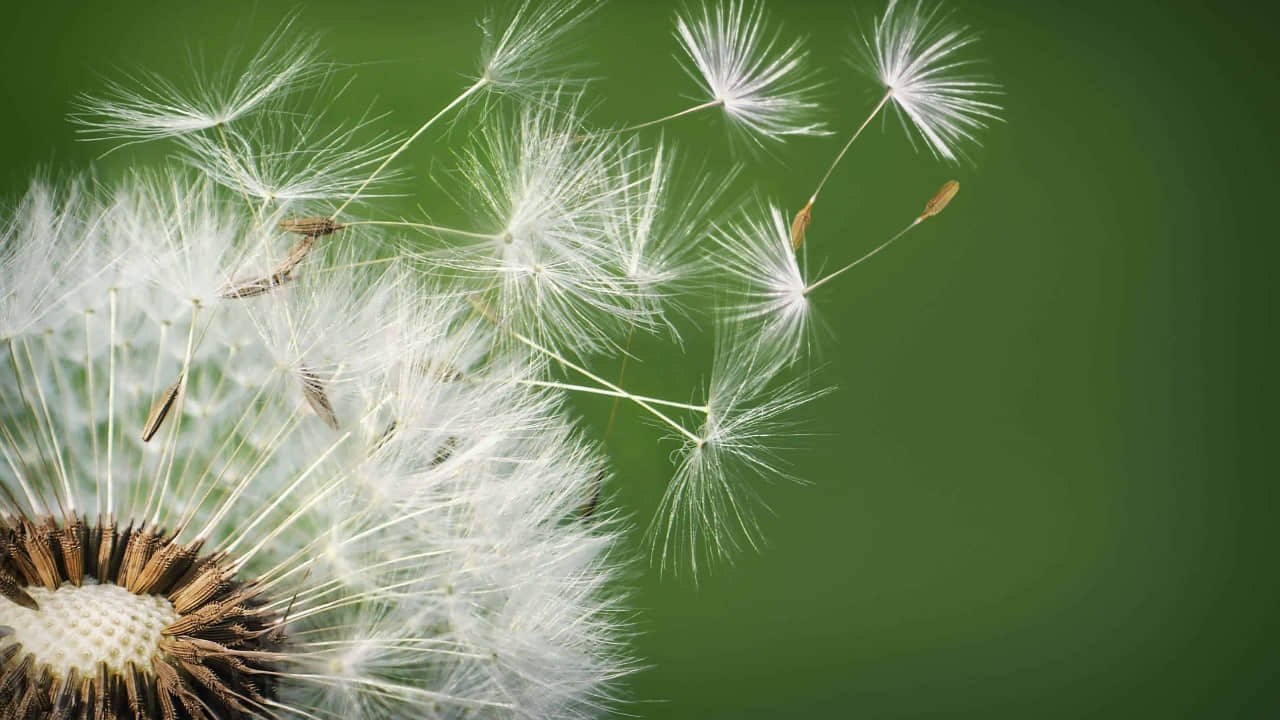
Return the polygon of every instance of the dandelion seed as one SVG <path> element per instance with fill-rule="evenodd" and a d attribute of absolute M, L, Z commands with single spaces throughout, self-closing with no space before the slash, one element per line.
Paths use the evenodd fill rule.
<path fill-rule="evenodd" d="M 239 299 L 259 296 L 283 285 L 292 279 L 294 270 L 300 265 L 314 247 L 315 241 L 320 235 L 331 233 L 331 229 L 325 233 L 306 235 L 293 245 L 284 259 L 278 263 L 270 274 L 264 277 L 230 283 L 220 292 L 219 297 L 226 299 Z M 326 219 L 322 222 L 337 227 L 335 223 Z M 289 221 L 281 221 L 282 228 Z"/>
<path fill-rule="evenodd" d="M 241 299 L 255 297 L 265 294 L 287 281 L 287 277 L 274 273 L 266 277 L 235 282 L 227 285 L 219 294 L 220 299 Z"/>
<path fill-rule="evenodd" d="M 593 477 L 589 495 L 587 499 L 579 509 L 580 516 L 585 519 L 590 519 L 595 513 L 599 503 L 605 477 L 604 471 L 600 471 Z"/>
<path fill-rule="evenodd" d="M 692 439 L 687 439 L 678 456 L 676 473 L 666 489 L 657 516 L 647 532 L 663 569 L 673 569 L 686 564 L 696 576 L 702 563 L 728 559 L 746 547 L 755 547 L 759 531 L 752 507 L 760 502 L 752 481 L 798 480 L 784 468 L 779 452 L 797 433 L 791 412 L 829 391 L 804 389 L 803 377 L 776 384 L 771 382 L 783 366 L 766 345 L 730 332 L 718 336 L 716 356 L 708 389 L 705 420 Z"/>
<path fill-rule="evenodd" d="M 796 253 L 796 221 L 787 227 L 782 212 L 774 206 L 751 210 L 739 220 L 718 231 L 714 237 L 722 252 L 716 255 L 715 264 L 728 275 L 739 279 L 740 287 L 734 289 L 739 301 L 731 308 L 730 319 L 755 324 L 763 344 L 787 362 L 801 357 L 800 350 L 808 344 L 813 311 L 810 295 L 819 288 L 879 253 L 926 219 L 940 213 L 958 192 L 959 183 L 953 180 L 945 183 L 927 203 L 924 211 L 909 224 L 880 245 L 853 261 L 813 281 L 809 281 Z"/>
<path fill-rule="evenodd" d="M 798 212 L 794 218 L 790 227 L 790 234 L 793 250 L 799 250 L 802 245 L 812 218 L 812 210 L 813 202 L 811 200 Z"/>
<path fill-rule="evenodd" d="M 649 150 L 641 151 L 634 137 L 622 146 L 618 177 L 614 182 L 621 188 L 615 211 L 606 216 L 609 235 L 622 251 L 622 269 L 634 292 L 635 299 L 655 324 L 663 324 L 678 338 L 674 323 L 667 315 L 672 311 L 688 314 L 681 300 L 709 284 L 709 261 L 699 243 L 709 234 L 715 208 L 739 175 L 740 166 L 713 173 L 698 170 L 696 182 L 678 182 L 675 176 L 677 155 L 674 149 L 660 140 Z"/>
<path fill-rule="evenodd" d="M 446 105 L 386 156 L 371 173 L 332 214 L 332 218 L 338 217 L 345 208 L 363 194 L 368 185 L 380 176 L 394 159 L 444 116 L 487 89 L 535 98 L 567 84 L 567 68 L 555 66 L 556 57 L 563 49 L 564 37 L 594 10 L 595 5 L 583 0 L 551 0 L 535 4 L 530 0 L 522 0 L 504 25 L 497 15 L 487 15 L 481 25 L 484 35 L 481 57 L 482 73 L 474 83 Z"/>
<path fill-rule="evenodd" d="M 191 134 L 180 137 L 183 161 L 202 175 L 227 188 L 260 201 L 261 207 L 288 206 L 317 201 L 346 201 L 354 198 L 358 188 L 368 200 L 372 183 L 365 183 L 369 175 L 400 140 L 383 133 L 364 140 L 361 135 L 373 121 L 362 120 L 349 127 L 322 129 L 318 119 L 297 108 L 285 113 L 283 106 L 277 114 L 268 112 L 262 121 L 233 126 L 219 126 L 217 133 Z M 380 174 L 373 182 L 386 183 L 402 176 L 398 171 L 390 170 Z"/>
<path fill-rule="evenodd" d="M 19 585 L 18 581 L 6 570 L 0 568 L 0 595 L 14 603 L 29 610 L 38 611 L 39 605 L 31 595 L 25 591 L 23 585 Z M 0 638 L 12 636 L 15 632 L 14 628 L 6 626 L 0 626 Z"/>
<path fill-rule="evenodd" d="M 955 195 L 958 191 L 959 184 L 956 180 L 946 182 L 939 191 L 929 200 L 924 211 L 909 224 L 880 245 L 852 262 L 831 273 L 809 284 L 803 291 L 806 295 L 872 257 L 899 239 L 926 219 L 940 213 Z"/>
<path fill-rule="evenodd" d="M 301 386 L 305 397 L 308 403 L 322 421 L 334 430 L 340 430 L 337 417 L 325 391 L 323 383 L 315 373 L 304 367 L 300 372 Z"/>
<path fill-rule="evenodd" d="M 862 62 L 886 89 L 885 93 L 838 153 L 820 180 L 802 212 L 805 216 L 801 232 L 793 237 L 798 249 L 811 219 L 811 208 L 836 168 L 865 129 L 887 104 L 894 105 L 917 130 L 936 157 L 957 163 L 963 156 L 961 145 L 976 141 L 975 133 L 999 118 L 1001 107 L 985 99 L 1000 92 L 999 86 L 978 76 L 967 74 L 967 70 L 975 61 L 954 58 L 978 39 L 967 27 L 949 28 L 939 5 L 927 9 L 923 0 L 899 5 L 897 0 L 890 0 L 884 12 L 874 23 L 871 35 L 861 37 Z"/>

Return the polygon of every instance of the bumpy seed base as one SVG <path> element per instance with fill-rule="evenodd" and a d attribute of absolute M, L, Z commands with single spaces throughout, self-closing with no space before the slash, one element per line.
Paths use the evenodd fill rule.
<path fill-rule="evenodd" d="M 153 595 L 136 595 L 116 585 L 101 584 L 89 577 L 79 588 L 66 581 L 54 592 L 38 586 L 26 590 L 39 606 L 36 611 L 8 602 L 0 602 L 0 625 L 7 625 L 14 630 L 10 640 L 19 643 L 38 660 L 48 665 L 57 678 L 66 677 L 73 669 L 83 676 L 96 673 L 98 664 L 103 663 L 113 673 L 123 674 L 131 663 L 140 668 L 150 668 L 153 657 L 159 653 L 163 628 L 179 618 L 172 605 L 165 597 Z"/>

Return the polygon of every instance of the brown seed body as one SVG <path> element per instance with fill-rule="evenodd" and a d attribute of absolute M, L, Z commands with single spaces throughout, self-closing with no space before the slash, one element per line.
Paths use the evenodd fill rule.
<path fill-rule="evenodd" d="M 284 219 L 278 225 L 279 230 L 298 234 L 314 238 L 331 234 L 344 228 L 344 225 L 329 218 L 319 217 Z"/>
<path fill-rule="evenodd" d="M 812 216 L 812 202 L 808 202 L 797 214 L 793 220 L 790 229 L 790 233 L 793 250 L 798 250 L 803 244 Z"/>
<path fill-rule="evenodd" d="M 333 407 L 329 399 L 322 381 L 312 370 L 304 369 L 300 375 L 302 390 L 306 400 L 318 417 L 334 430 L 339 430 L 339 422 Z"/>
<path fill-rule="evenodd" d="M 292 280 L 294 271 L 302 262 L 313 248 L 317 235 L 307 235 L 298 241 L 290 250 L 285 259 L 278 263 L 270 274 L 265 276 L 232 282 L 222 289 L 219 296 L 225 299 L 239 299 L 253 297 L 264 294 Z"/>
<path fill-rule="evenodd" d="M 170 386 L 165 391 L 152 407 L 144 424 L 141 437 L 144 442 L 149 442 L 154 436 L 164 422 L 177 399 L 183 378 L 181 373 L 177 380 Z"/>
<path fill-rule="evenodd" d="M 924 210 L 918 218 L 922 220 L 936 215 L 941 213 L 958 192 L 959 184 L 957 180 L 950 180 L 944 184 L 928 202 Z"/>

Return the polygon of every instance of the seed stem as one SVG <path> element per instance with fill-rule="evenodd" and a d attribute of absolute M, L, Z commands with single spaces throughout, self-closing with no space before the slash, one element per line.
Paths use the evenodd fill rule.
<path fill-rule="evenodd" d="M 624 381 L 630 355 L 635 332 L 635 324 L 631 323 L 629 330 L 626 346 L 624 350 L 619 372 L 618 383 L 620 386 Z M 614 426 L 621 399 L 620 397 L 616 397 L 613 401 L 603 437 L 603 443 L 607 446 L 608 441 Z"/>
<path fill-rule="evenodd" d="M 239 189 L 246 204 L 252 213 L 256 227 L 261 228 L 261 221 L 259 213 L 255 207 L 250 197 L 246 186 L 238 171 L 236 174 L 236 178 Z M 223 148 L 227 156 L 228 167 L 235 168 L 235 157 L 230 148 L 223 121 L 216 125 Z"/>
<path fill-rule="evenodd" d="M 829 167 L 818 184 L 809 201 L 810 206 L 816 201 L 819 194 L 835 169 L 853 144 L 863 131 L 891 98 L 894 89 L 890 88 L 875 107 L 846 143 Z"/>
<path fill-rule="evenodd" d="M 566 367 L 579 373 L 600 385 L 635 403 L 672 427 L 697 445 L 702 445 L 704 440 L 656 408 L 644 398 L 635 395 L 579 365 L 574 363 L 555 351 L 542 345 L 507 326 L 506 331 L 514 338 L 528 347 L 557 361 Z M 495 317 L 476 298 L 470 298 L 471 303 L 495 325 L 503 327 L 502 323 Z"/>
<path fill-rule="evenodd" d="M 66 496 L 64 512 L 69 517 L 74 516 L 76 508 L 74 495 L 71 489 L 61 449 L 49 410 L 40 376 L 30 350 L 29 344 L 24 337 L 22 344 L 28 365 L 32 369 L 31 380 L 40 406 L 39 410 L 43 415 L 43 424 L 38 414 L 36 423 L 37 427 L 43 426 L 49 443 L 54 467 L 63 486 L 63 492 Z M 16 352 L 11 337 L 10 342 L 10 353 Z M 63 499 L 58 499 L 59 508 L 63 508 Z M 16 373 L 18 365 L 15 361 L 14 367 Z M 38 409 L 32 407 L 33 413 Z M 21 374 L 18 378 L 21 384 Z"/>
<path fill-rule="evenodd" d="M 622 399 L 642 400 L 652 404 L 709 413 L 709 408 L 705 405 L 697 405 L 666 400 L 649 396 L 638 395 L 620 391 L 581 385 L 551 381 L 525 379 L 516 381 L 520 384 L 541 387 L 545 387 L 606 396 Z"/>
<path fill-rule="evenodd" d="M 107 435 L 106 464 L 106 513 L 109 518 L 114 514 L 113 479 L 113 457 L 114 423 L 115 375 L 117 296 L 117 291 L 114 287 L 109 289 L 108 380 Z"/>
<path fill-rule="evenodd" d="M 678 112 L 645 122 L 617 129 L 608 130 L 593 134 L 588 137 L 602 137 L 629 132 L 653 126 L 707 109 L 724 105 L 724 99 L 715 99 Z"/>
<path fill-rule="evenodd" d="M 443 226 L 417 222 L 403 221 L 363 220 L 344 223 L 346 227 L 361 225 L 403 227 L 481 239 L 490 239 L 494 240 L 501 239 L 501 235 L 486 233 L 481 233 Z"/>
<path fill-rule="evenodd" d="M 814 290 L 873 256 L 904 235 L 921 222 L 924 218 L 917 218 L 889 239 L 877 247 L 856 260 L 807 286 L 802 293 L 807 295 Z"/>
<path fill-rule="evenodd" d="M 365 181 L 331 214 L 330 219 L 336 219 L 346 207 L 358 197 L 363 191 L 392 161 L 412 144 L 415 140 L 438 120 L 469 97 L 486 86 L 489 82 L 487 76 L 481 78 L 428 120 L 398 147 L 390 153 Z"/>

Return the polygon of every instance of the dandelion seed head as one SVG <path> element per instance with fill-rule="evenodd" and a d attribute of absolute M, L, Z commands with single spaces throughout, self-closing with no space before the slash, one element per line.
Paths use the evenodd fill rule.
<path fill-rule="evenodd" d="M 84 300 L 66 310 L 46 312 L 39 326 L 15 326 L 0 347 L 0 487 L 0 520 L 7 552 L 0 566 L 0 623 L 28 630 L 31 609 L 72 615 L 63 626 L 93 620 L 74 597 L 92 586 L 123 588 L 128 602 L 172 605 L 158 641 L 144 645 L 145 668 L 108 671 L 103 689 L 115 712 L 129 713 L 125 684 L 136 682 L 160 704 L 253 716 L 457 717 L 471 712 L 530 717 L 582 717 L 609 701 L 611 683 L 630 666 L 615 642 L 623 630 L 613 590 L 615 524 L 578 522 L 574 511 L 601 465 L 596 448 L 582 441 L 554 397 L 510 380 L 521 359 L 495 356 L 494 334 L 468 328 L 469 307 L 461 298 L 417 285 L 395 265 L 362 265 L 355 245 L 329 235 L 290 281 L 248 299 L 190 292 L 187 282 L 212 288 L 242 254 L 236 248 L 251 220 L 228 212 L 235 195 L 213 183 L 178 182 L 180 174 L 128 176 L 119 190 L 75 195 L 38 186 L 16 211 L 4 223 L 48 223 L 13 233 L 6 266 L 21 273 L 31 257 L 54 265 L 105 248 L 150 247 L 155 259 L 103 286 L 93 273 L 64 277 Z M 35 672 L 0 667 L 8 692 L 0 707 L 51 695 L 66 645 L 28 642 L 19 649 L 10 633 L 0 637 L 0 647 Z M 302 366 L 321 380 L 337 426 L 319 423 L 298 382 Z M 148 442 L 139 429 L 176 378 L 172 406 Z M 201 275 L 197 245 L 216 245 L 217 270 Z M 76 696 L 94 697 L 98 671 L 77 675 Z M 123 649 L 153 636 L 121 626 Z M 297 239 L 285 234 L 269 250 L 281 252 Z M 69 717 L 83 717 L 87 705 L 72 703 Z"/>

